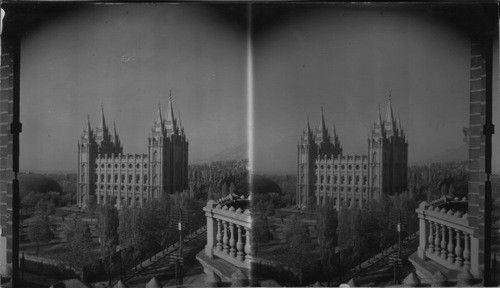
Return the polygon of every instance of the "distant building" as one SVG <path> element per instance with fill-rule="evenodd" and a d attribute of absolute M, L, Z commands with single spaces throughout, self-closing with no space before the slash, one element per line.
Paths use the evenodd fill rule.
<path fill-rule="evenodd" d="M 390 195 L 401 192 L 407 188 L 408 146 L 400 120 L 396 121 L 393 115 L 391 99 L 389 98 L 386 121 L 382 120 L 379 107 L 377 120 L 372 129 L 368 142 L 368 155 L 345 155 L 334 126 L 332 137 L 326 127 L 322 108 L 320 118 L 319 127 L 313 131 L 310 127 L 308 118 L 306 130 L 302 134 L 298 147 L 298 174 L 296 198 L 296 202 L 299 207 L 305 207 L 313 199 L 318 205 L 332 201 L 337 208 L 342 204 L 363 206 L 367 202 L 380 199 L 383 192 Z"/>
<path fill-rule="evenodd" d="M 163 119 L 160 107 L 156 118 L 153 124 L 151 135 L 148 139 L 148 149 L 146 154 L 123 154 L 123 148 L 115 126 L 112 135 L 106 125 L 103 108 L 101 111 L 100 125 L 93 131 L 89 120 L 78 144 L 78 166 L 77 205 L 81 207 L 85 205 L 91 195 L 95 195 L 98 204 L 113 203 L 118 206 L 135 204 L 141 205 L 149 199 L 161 198 L 165 195 L 188 189 L 188 142 L 179 118 L 175 118 L 173 112 L 172 101 L 170 98 L 168 106 L 166 119 Z"/>

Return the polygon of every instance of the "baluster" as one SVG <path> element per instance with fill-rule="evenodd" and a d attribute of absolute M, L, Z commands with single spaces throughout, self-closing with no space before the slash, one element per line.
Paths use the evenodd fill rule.
<path fill-rule="evenodd" d="M 455 265 L 458 267 L 462 267 L 463 263 L 462 252 L 463 250 L 461 244 L 461 236 L 462 232 L 460 230 L 456 229 L 456 241 L 455 256 L 456 254 Z"/>
<path fill-rule="evenodd" d="M 464 263 L 464 269 L 470 270 L 470 257 L 469 238 L 469 233 L 468 235 L 465 231 L 464 234 L 464 249 L 463 253 Z"/>
<path fill-rule="evenodd" d="M 454 263 L 455 257 L 454 252 L 455 248 L 453 240 L 453 229 L 449 227 L 448 229 L 449 233 L 448 242 L 448 262 L 452 264 Z"/>
<path fill-rule="evenodd" d="M 238 231 L 238 238 L 236 246 L 237 248 L 237 260 L 239 261 L 243 261 L 244 259 L 243 245 L 242 236 L 242 226 L 237 225 Z"/>
<path fill-rule="evenodd" d="M 246 255 L 245 258 L 246 261 L 250 261 L 253 257 L 252 258 L 253 254 L 251 243 L 250 228 L 245 227 L 246 234 L 245 238 L 245 242 L 244 251 Z"/>
<path fill-rule="evenodd" d="M 445 260 L 447 259 L 447 246 L 446 235 L 446 231 L 447 227 L 444 225 L 440 225 L 441 227 L 442 236 L 441 241 L 441 258 Z"/>
<path fill-rule="evenodd" d="M 436 223 L 434 224 L 435 228 L 435 240 L 434 238 L 435 254 L 438 256 L 440 256 L 441 253 L 439 252 L 441 251 L 440 247 L 441 241 L 440 237 L 439 224 Z"/>
<path fill-rule="evenodd" d="M 228 235 L 228 222 L 224 221 L 223 222 L 223 252 L 225 253 L 229 253 L 229 247 L 228 242 L 229 238 Z"/>
<path fill-rule="evenodd" d="M 217 221 L 217 227 L 216 242 L 217 240 L 216 246 L 216 250 L 218 251 L 222 251 L 222 242 L 221 225 L 221 221 L 220 219 L 216 219 Z"/>
<path fill-rule="evenodd" d="M 433 228 L 433 224 L 429 219 L 428 224 L 429 222 L 429 228 L 428 245 L 428 251 L 431 253 L 435 252 L 434 251 L 434 241 Z"/>
<path fill-rule="evenodd" d="M 232 257 L 236 257 L 236 251 L 235 247 L 236 243 L 235 234 L 235 230 L 234 228 L 235 224 L 231 223 L 230 224 L 230 229 L 231 235 L 229 243 L 230 247 L 230 256 Z"/>

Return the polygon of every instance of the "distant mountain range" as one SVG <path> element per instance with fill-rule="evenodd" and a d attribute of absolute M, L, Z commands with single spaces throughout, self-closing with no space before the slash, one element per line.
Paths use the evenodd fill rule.
<path fill-rule="evenodd" d="M 248 159 L 248 146 L 246 143 L 235 147 L 229 148 L 211 157 L 202 159 L 198 159 L 191 162 L 191 164 L 198 164 L 214 162 L 218 161 L 241 160 Z"/>
<path fill-rule="evenodd" d="M 424 165 L 433 163 L 452 162 L 456 162 L 467 161 L 468 159 L 469 148 L 468 144 L 464 144 L 456 148 L 449 149 L 441 153 L 427 159 L 416 161 L 409 164 L 411 165 Z"/>

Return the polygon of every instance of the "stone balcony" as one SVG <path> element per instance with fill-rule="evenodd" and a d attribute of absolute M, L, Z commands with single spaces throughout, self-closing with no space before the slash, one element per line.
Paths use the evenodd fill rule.
<path fill-rule="evenodd" d="M 210 199 L 204 209 L 207 221 L 207 243 L 204 250 L 197 254 L 197 259 L 203 265 L 206 276 L 205 283 L 208 286 L 217 286 L 230 284 L 234 286 L 244 286 L 248 284 L 248 279 L 250 275 L 250 266 L 252 262 L 253 248 L 251 244 L 251 226 L 250 199 L 232 194 L 215 201 Z"/>
<path fill-rule="evenodd" d="M 423 282 L 431 283 L 436 277 L 436 273 L 443 275 L 450 283 L 454 283 L 458 285 L 469 285 L 474 284 L 473 279 L 481 277 L 479 253 L 479 243 L 478 238 L 474 237 L 473 229 L 469 223 L 469 216 L 467 213 L 467 202 L 466 198 L 461 199 L 444 196 L 443 197 L 429 203 L 423 201 L 416 210 L 419 218 L 419 246 L 417 252 L 410 256 L 409 260 L 416 269 L 417 274 Z"/>

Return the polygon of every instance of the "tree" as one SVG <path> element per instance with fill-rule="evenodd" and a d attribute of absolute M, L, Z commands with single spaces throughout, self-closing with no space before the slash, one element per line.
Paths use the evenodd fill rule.
<path fill-rule="evenodd" d="M 38 258 L 39 253 L 40 243 L 49 242 L 54 236 L 54 235 L 50 228 L 50 221 L 48 216 L 39 212 L 38 214 L 31 223 L 27 229 L 27 233 L 28 237 L 31 241 L 36 242 L 37 247 L 36 254 Z"/>
<path fill-rule="evenodd" d="M 337 232 L 338 220 L 337 213 L 332 203 L 328 203 L 317 208 L 317 217 L 318 241 L 323 272 L 329 282 L 332 277 L 337 272 L 336 266 L 341 263 L 336 263 Z"/>
<path fill-rule="evenodd" d="M 119 221 L 118 212 L 114 205 L 106 204 L 98 208 L 98 228 L 100 247 L 101 258 L 103 262 L 106 271 L 108 275 L 109 282 L 111 283 L 111 272 L 114 266 L 113 263 L 113 256 L 116 250 L 118 243 L 118 229 Z"/>
<path fill-rule="evenodd" d="M 260 245 L 262 245 L 266 244 L 272 239 L 272 235 L 269 229 L 267 218 L 263 217 L 254 217 L 253 219 L 252 228 L 252 232 L 251 236 L 252 238 L 252 242 L 255 243 L 256 251 L 257 249 L 256 254 L 258 253 L 258 249 Z"/>
<path fill-rule="evenodd" d="M 84 268 L 94 262 L 94 258 L 91 252 L 93 248 L 91 231 L 88 225 L 81 219 L 75 216 L 66 228 L 66 237 L 67 241 L 64 247 L 62 256 L 64 261 L 72 266 L 76 270 L 82 281 L 84 274 Z"/>
<path fill-rule="evenodd" d="M 292 266 L 298 267 L 302 267 L 310 259 L 309 254 L 308 256 L 309 251 L 308 247 L 311 242 L 308 227 L 295 215 L 294 215 L 286 221 L 283 230 L 283 235 L 285 239 L 287 244 L 287 248 L 286 259 Z"/>
<path fill-rule="evenodd" d="M 52 215 L 55 214 L 55 204 L 52 199 L 44 200 L 42 199 L 41 198 L 35 206 L 35 210 L 36 212 L 48 215 Z"/>

